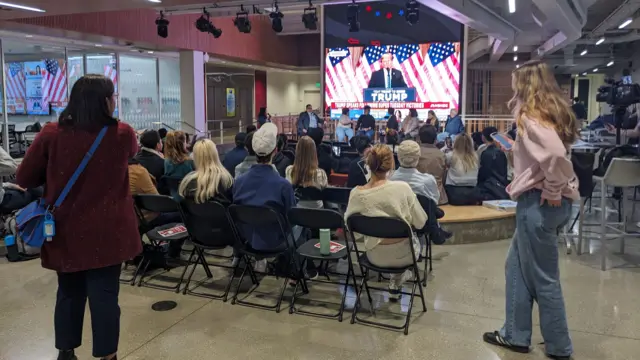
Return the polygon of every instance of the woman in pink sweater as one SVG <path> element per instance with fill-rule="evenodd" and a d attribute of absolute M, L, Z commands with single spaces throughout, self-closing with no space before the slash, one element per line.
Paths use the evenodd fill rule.
<path fill-rule="evenodd" d="M 513 97 L 509 104 L 513 111 L 517 125 L 517 136 L 512 148 L 514 160 L 514 179 L 507 189 L 511 197 L 517 201 L 516 216 L 516 229 L 506 261 L 506 319 L 502 330 L 484 333 L 483 341 L 523 353 L 529 352 L 532 329 L 532 309 L 534 301 L 538 303 L 541 332 L 544 339 L 547 357 L 554 359 L 570 359 L 573 350 L 569 334 L 559 276 L 557 237 L 559 231 L 570 218 L 572 200 L 579 200 L 576 177 L 570 159 L 570 145 L 574 143 L 578 136 L 575 116 L 557 84 L 554 76 L 546 64 L 531 60 L 512 73 Z"/>

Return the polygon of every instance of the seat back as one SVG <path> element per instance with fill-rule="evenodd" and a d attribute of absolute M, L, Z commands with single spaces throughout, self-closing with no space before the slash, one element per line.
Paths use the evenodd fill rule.
<path fill-rule="evenodd" d="M 425 196 L 421 194 L 416 194 L 418 200 L 421 206 L 427 215 L 428 219 L 426 224 L 425 231 L 438 228 L 437 217 L 437 206 L 436 202 L 432 199 Z"/>
<path fill-rule="evenodd" d="M 396 218 L 386 217 L 369 217 L 358 214 L 352 214 L 347 220 L 347 224 L 350 231 L 371 237 L 393 239 L 408 238 L 412 236 L 412 231 L 410 226 L 404 221 Z"/>
<path fill-rule="evenodd" d="M 344 228 L 344 221 L 342 215 L 335 210 L 303 208 L 296 207 L 290 210 L 287 217 L 291 225 L 296 225 L 310 229 L 329 229 L 333 230 L 337 229 Z"/>
<path fill-rule="evenodd" d="M 161 184 L 163 188 L 168 190 L 170 194 L 177 194 L 182 180 L 182 178 L 176 178 L 168 176 L 163 176 L 161 179 Z"/>
<path fill-rule="evenodd" d="M 608 168 L 604 176 L 604 181 L 606 185 L 620 187 L 631 187 L 640 186 L 640 159 L 634 158 L 614 158 Z"/>
<path fill-rule="evenodd" d="M 324 196 L 322 190 L 315 187 L 304 187 L 294 186 L 294 191 L 296 196 L 299 200 L 308 201 L 314 201 L 323 200 Z"/>
<path fill-rule="evenodd" d="M 178 203 L 172 198 L 168 196 L 162 195 L 133 195 L 135 206 L 140 210 L 144 210 L 152 212 L 164 213 L 169 212 L 178 212 L 179 210 Z"/>
<path fill-rule="evenodd" d="M 228 209 L 229 214 L 234 226 L 243 225 L 251 226 L 255 229 L 263 227 L 269 227 L 276 226 L 281 233 L 282 239 L 287 239 L 291 231 L 286 219 L 272 208 L 259 206 L 239 205 L 233 204 Z M 240 239 L 244 242 L 248 241 L 250 239 Z M 286 241 L 285 242 L 288 246 L 290 242 Z M 239 235 L 243 232 L 239 231 Z"/>
<path fill-rule="evenodd" d="M 205 203 L 199 204 L 190 199 L 182 201 L 180 206 L 185 225 L 192 241 L 196 244 L 209 247 L 218 247 L 220 248 L 232 245 L 236 242 L 235 230 L 231 224 L 227 210 L 224 205 L 216 201 L 210 201 Z"/>
<path fill-rule="evenodd" d="M 351 188 L 333 187 L 327 187 L 322 191 L 323 195 L 323 200 L 326 202 L 332 203 L 344 206 L 348 206 L 349 196 L 350 198 Z"/>

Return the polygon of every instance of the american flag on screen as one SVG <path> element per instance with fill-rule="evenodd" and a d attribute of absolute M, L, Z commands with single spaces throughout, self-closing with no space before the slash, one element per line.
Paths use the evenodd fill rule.
<path fill-rule="evenodd" d="M 66 65 L 63 60 L 61 68 L 57 59 L 44 59 L 46 71 L 42 81 L 43 100 L 47 102 L 62 102 L 67 100 L 67 86 Z"/>
<path fill-rule="evenodd" d="M 104 68 L 104 76 L 112 80 L 116 89 L 116 94 L 117 92 L 117 72 L 114 65 L 105 65 Z"/>
<path fill-rule="evenodd" d="M 339 56 L 327 56 L 327 64 L 326 85 L 327 103 L 343 101 L 354 102 L 363 102 L 363 97 L 362 89 L 367 88 L 372 73 L 381 68 L 380 58 L 387 52 L 394 54 L 394 68 L 401 70 L 408 87 L 416 88 L 416 95 L 419 102 L 451 102 L 455 108 L 458 104 L 460 66 L 456 50 L 455 43 L 433 43 L 421 45 L 413 44 L 385 46 L 367 46 L 362 57 L 362 48 L 345 48 L 331 49 L 330 54 Z M 359 62 L 354 65 L 354 61 Z"/>
<path fill-rule="evenodd" d="M 5 73 L 7 77 L 6 86 L 7 98 L 19 100 L 24 100 L 26 97 L 26 87 L 24 71 L 22 63 L 10 63 L 5 65 Z"/>

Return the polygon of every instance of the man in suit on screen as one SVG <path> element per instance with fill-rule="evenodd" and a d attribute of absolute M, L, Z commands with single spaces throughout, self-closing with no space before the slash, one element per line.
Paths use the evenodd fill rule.
<path fill-rule="evenodd" d="M 397 69 L 393 69 L 393 54 L 389 53 L 384 53 L 381 58 L 381 62 L 382 66 L 380 70 L 374 71 L 368 84 L 368 88 L 383 88 L 387 89 L 394 88 L 405 88 L 407 87 L 401 71 Z"/>

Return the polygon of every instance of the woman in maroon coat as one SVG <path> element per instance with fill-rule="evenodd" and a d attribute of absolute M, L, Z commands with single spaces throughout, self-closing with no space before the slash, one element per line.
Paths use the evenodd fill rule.
<path fill-rule="evenodd" d="M 53 204 L 103 127 L 109 126 L 104 138 L 65 200 L 55 212 L 56 234 L 51 242 L 46 242 L 42 249 L 42 266 L 57 272 L 59 285 L 55 310 L 55 346 L 60 350 L 58 360 L 76 360 L 73 350 L 81 345 L 83 321 L 86 301 L 88 297 L 93 331 L 93 356 L 109 360 L 116 359 L 119 334 L 120 309 L 118 304 L 119 278 L 122 262 L 136 256 L 142 250 L 132 198 L 129 191 L 128 170 L 128 159 L 135 155 L 137 148 L 135 132 L 129 125 L 117 121 L 113 116 L 115 105 L 113 81 L 101 75 L 85 75 L 74 84 L 68 105 L 59 118 L 59 122 L 46 125 L 29 148 L 17 172 L 16 183 L 25 189 L 45 185 L 44 198 L 48 204 Z"/>

